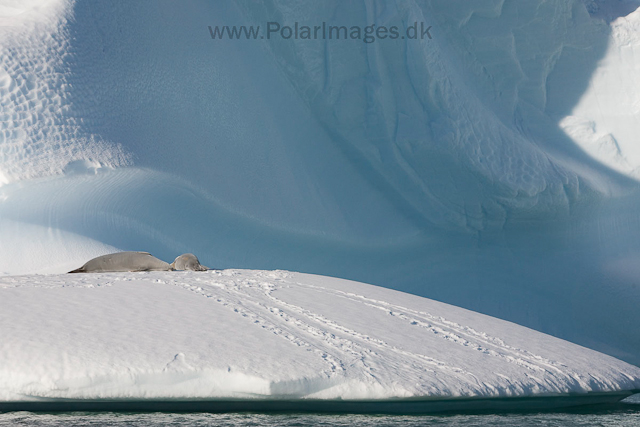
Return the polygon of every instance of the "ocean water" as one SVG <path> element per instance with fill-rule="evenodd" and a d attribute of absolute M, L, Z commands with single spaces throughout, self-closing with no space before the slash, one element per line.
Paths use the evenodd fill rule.
<path fill-rule="evenodd" d="M 640 425 L 640 411 L 623 411 L 609 414 L 569 414 L 485 415 L 417 416 L 406 417 L 401 416 L 331 415 L 312 415 L 306 414 L 290 415 L 232 414 L 168 414 L 164 413 L 134 414 L 104 413 L 97 414 L 75 413 L 54 415 L 50 414 L 16 413 L 0 415 L 0 426 L 183 426 L 283 426 L 287 427 L 302 426 L 422 426 L 533 426 L 541 427 L 548 426 L 595 426 L 636 427 Z"/>
<path fill-rule="evenodd" d="M 220 414 L 198 413 L 86 413 L 78 412 L 54 414 L 45 414 L 26 412 L 15 412 L 0 414 L 0 426 L 175 426 L 187 425 L 192 426 L 227 426 L 231 427 L 250 426 L 281 426 L 285 427 L 314 426 L 338 427 L 343 426 L 445 426 L 517 426 L 556 427 L 587 426 L 636 427 L 640 426 L 640 394 L 628 399 L 623 403 L 604 411 L 590 412 L 588 408 L 572 411 L 552 413 L 457 415 L 413 416 L 343 415 L 299 414 L 256 414 L 236 413 Z"/>

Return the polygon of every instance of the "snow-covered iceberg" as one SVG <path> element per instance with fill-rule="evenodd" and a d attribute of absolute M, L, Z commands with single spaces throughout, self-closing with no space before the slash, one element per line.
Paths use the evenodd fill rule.
<path fill-rule="evenodd" d="M 640 114 L 638 0 L 394 0 L 140 1 L 4 0 L 0 12 L 0 275 L 67 271 L 100 254 L 121 250 L 145 250 L 169 261 L 182 252 L 195 252 L 205 265 L 228 268 L 285 269 L 353 279 L 421 295 L 525 325 L 640 365 L 640 270 L 640 189 L 638 185 Z M 432 39 L 360 41 L 342 40 L 212 40 L 208 25 L 264 25 L 268 21 L 356 26 L 383 25 L 405 29 L 419 21 L 432 26 Z"/>
<path fill-rule="evenodd" d="M 10 405 L 83 403 L 177 401 L 243 402 L 258 405 L 266 401 L 296 403 L 348 401 L 353 402 L 468 402 L 483 398 L 483 407 L 491 407 L 491 399 L 553 397 L 591 398 L 595 396 L 618 400 L 640 389 L 640 369 L 617 359 L 517 325 L 431 300 L 375 286 L 327 277 L 281 271 L 228 270 L 201 272 L 100 273 L 94 274 L 5 277 L 0 279 L 0 410 Z M 340 410 L 340 404 L 323 409 Z M 384 406 L 368 410 L 385 411 Z"/>

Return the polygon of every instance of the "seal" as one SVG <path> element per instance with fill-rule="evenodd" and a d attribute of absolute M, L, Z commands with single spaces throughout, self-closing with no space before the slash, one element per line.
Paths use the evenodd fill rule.
<path fill-rule="evenodd" d="M 169 271 L 173 269 L 171 265 L 153 256 L 147 252 L 118 252 L 97 257 L 89 261 L 79 268 L 68 273 L 113 272 L 157 271 Z"/>
<path fill-rule="evenodd" d="M 194 254 L 188 253 L 178 256 L 171 265 L 172 269 L 177 270 L 207 271 L 209 267 L 202 266 L 197 258 Z"/>
<path fill-rule="evenodd" d="M 68 273 L 115 272 L 160 271 L 186 270 L 199 271 L 208 271 L 207 267 L 201 265 L 197 257 L 193 254 L 189 253 L 178 256 L 171 265 L 153 256 L 147 252 L 138 252 L 130 251 L 128 252 L 119 252 L 100 256 L 89 261 L 79 268 Z"/>

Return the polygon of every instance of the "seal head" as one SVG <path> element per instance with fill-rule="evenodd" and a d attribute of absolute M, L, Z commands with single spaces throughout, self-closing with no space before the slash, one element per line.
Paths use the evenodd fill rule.
<path fill-rule="evenodd" d="M 189 253 L 178 256 L 175 260 L 171 265 L 172 269 L 177 270 L 207 271 L 209 269 L 206 267 L 201 265 L 197 257 L 194 254 Z"/>

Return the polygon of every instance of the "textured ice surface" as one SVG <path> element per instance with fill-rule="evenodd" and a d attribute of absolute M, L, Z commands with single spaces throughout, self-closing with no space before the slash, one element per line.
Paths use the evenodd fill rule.
<path fill-rule="evenodd" d="M 605 355 L 514 324 L 427 299 L 369 285 L 332 278 L 279 271 L 228 270 L 203 272 L 105 273 L 77 275 L 20 276 L 0 278 L 0 401 L 21 401 L 48 398 L 83 399 L 202 398 L 375 399 L 421 397 L 495 397 L 636 390 L 640 388 L 640 369 Z"/>
<path fill-rule="evenodd" d="M 640 54 L 640 8 L 634 12 L 614 20 L 611 24 L 611 35 L 607 51 L 595 70 L 587 89 L 576 106 L 572 110 L 572 115 L 562 119 L 560 125 L 585 151 L 595 158 L 614 169 L 637 178 L 640 171 L 640 144 L 638 144 L 640 131 L 640 62 L 637 58 Z"/>
<path fill-rule="evenodd" d="M 194 253 L 210 267 L 280 268 L 344 277 L 404 290 L 519 323 L 640 364 L 638 261 L 640 257 L 640 199 L 634 173 L 637 163 L 637 15 L 631 1 L 528 0 L 374 1 L 139 1 L 81 2 L 56 0 L 0 3 L 0 273 L 68 272 L 95 256 L 118 249 L 149 251 L 168 262 L 184 251 Z M 363 41 L 211 40 L 208 25 L 265 25 L 267 21 L 400 26 L 423 21 L 433 26 L 431 40 Z"/>
<path fill-rule="evenodd" d="M 70 104 L 67 94 L 70 88 L 68 79 L 69 74 L 67 65 L 70 43 L 67 27 L 71 11 L 71 3 L 57 0 L 32 0 L 8 3 L 12 5 L 0 9 L 0 184 L 22 179 L 61 174 L 69 164 L 92 163 L 96 167 L 111 167 L 127 165 L 130 161 L 130 157 L 119 144 L 110 143 L 82 129 L 82 119 L 69 114 Z"/>

